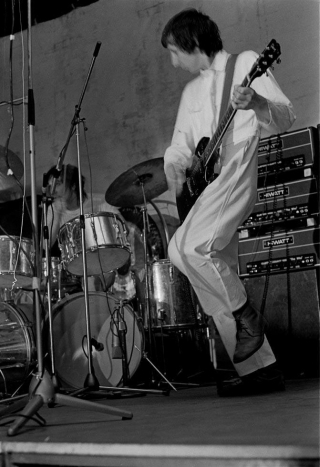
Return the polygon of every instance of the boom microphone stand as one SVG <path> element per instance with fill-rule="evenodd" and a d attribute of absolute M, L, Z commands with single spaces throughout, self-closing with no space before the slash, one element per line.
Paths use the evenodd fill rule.
<path fill-rule="evenodd" d="M 29 61 L 29 88 L 28 97 L 30 148 L 31 182 L 32 206 L 32 218 L 34 226 L 35 262 L 35 270 L 33 284 L 33 288 L 37 291 L 34 295 L 35 299 L 36 323 L 36 341 L 38 369 L 30 384 L 27 404 L 13 424 L 8 430 L 7 434 L 10 436 L 16 435 L 18 431 L 27 421 L 31 417 L 46 403 L 51 407 L 57 404 L 64 404 L 75 407 L 84 408 L 119 416 L 123 419 L 131 419 L 133 416 L 131 412 L 121 410 L 85 400 L 80 400 L 71 396 L 56 393 L 51 379 L 48 372 L 44 367 L 43 362 L 43 356 L 40 307 L 39 294 L 38 292 L 40 287 L 38 235 L 37 210 L 36 194 L 35 189 L 36 185 L 34 157 L 34 126 L 35 122 L 34 113 L 34 105 L 32 83 L 31 48 L 31 1 L 28 1 L 28 39 Z M 0 417 L 10 413 L 15 413 L 23 407 L 26 401 L 26 397 L 11 405 L 0 411 Z M 88 323 L 87 327 L 88 335 L 88 356 L 92 351 L 90 335 L 90 327 Z M 88 77 L 91 73 L 94 61 L 100 47 L 101 43 L 98 43 L 95 50 L 95 54 L 91 65 Z M 74 122 L 78 119 L 80 109 L 79 105 L 74 119 L 72 123 L 72 135 Z M 90 383 L 95 385 L 94 375 L 93 370 L 88 379 L 92 376 Z M 82 228 L 82 240 L 84 240 L 84 231 Z M 83 252 L 84 263 L 86 267 L 84 250 Z M 88 81 L 87 77 L 86 86 Z"/>

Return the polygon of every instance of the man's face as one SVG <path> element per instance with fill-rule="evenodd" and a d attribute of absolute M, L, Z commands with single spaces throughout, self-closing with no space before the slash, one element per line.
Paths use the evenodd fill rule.
<path fill-rule="evenodd" d="M 55 190 L 54 194 L 54 198 L 62 198 L 65 196 L 66 192 L 65 186 L 63 180 L 62 181 L 60 177 L 56 179 Z M 52 184 L 53 186 L 54 177 L 50 177 L 48 184 L 48 191 L 50 197 L 51 190 Z"/>
<path fill-rule="evenodd" d="M 171 44 L 168 44 L 168 49 L 170 53 L 172 65 L 176 68 L 179 67 L 184 70 L 188 71 L 193 74 L 195 74 L 199 72 L 202 66 L 202 60 L 201 62 L 202 55 L 197 47 L 194 52 L 188 53 L 182 50 L 175 45 Z"/>

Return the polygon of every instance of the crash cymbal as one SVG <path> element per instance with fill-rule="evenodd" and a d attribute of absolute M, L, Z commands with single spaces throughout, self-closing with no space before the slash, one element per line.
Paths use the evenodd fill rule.
<path fill-rule="evenodd" d="M 10 177 L 12 176 L 8 174 L 8 170 L 11 169 L 11 170 L 17 179 L 20 180 L 23 174 L 24 170 L 23 165 L 20 159 L 14 152 L 9 149 L 8 150 L 8 157 L 6 157 L 6 149 L 5 147 L 0 145 L 0 173 L 5 176 Z"/>
<path fill-rule="evenodd" d="M 145 193 L 146 201 L 149 201 L 163 193 L 167 190 L 167 184 L 163 166 L 164 162 L 163 158 L 156 158 L 141 163 L 131 168 L 118 177 L 109 187 L 105 195 L 105 200 L 111 205 L 119 207 L 128 207 L 142 204 L 144 203 L 143 192 Z"/>

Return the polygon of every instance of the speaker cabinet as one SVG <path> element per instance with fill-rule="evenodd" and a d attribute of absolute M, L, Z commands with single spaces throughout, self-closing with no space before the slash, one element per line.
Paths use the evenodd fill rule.
<path fill-rule="evenodd" d="M 261 309 L 264 295 L 266 296 L 264 315 L 267 322 L 266 334 L 273 350 L 285 374 L 295 377 L 304 376 L 319 376 L 319 298 L 317 268 L 308 270 L 291 271 L 287 273 L 273 274 L 269 276 L 255 276 L 243 279 L 250 303 L 257 309 Z M 266 278 L 269 285 L 265 291 Z"/>

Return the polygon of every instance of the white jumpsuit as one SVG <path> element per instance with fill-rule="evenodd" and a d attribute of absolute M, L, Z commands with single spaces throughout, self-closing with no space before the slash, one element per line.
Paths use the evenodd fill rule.
<path fill-rule="evenodd" d="M 237 228 L 251 214 L 256 198 L 257 172 L 257 153 L 259 138 L 287 131 L 295 120 L 292 105 L 282 92 L 272 75 L 268 71 L 268 76 L 264 75 L 254 80 L 251 86 L 256 92 L 268 99 L 269 113 L 269 121 L 260 121 L 253 110 L 238 110 L 223 140 L 220 162 L 220 174 L 203 192 L 197 200 L 182 225 L 176 231 L 170 242 L 168 251 L 171 262 L 188 277 L 206 314 L 212 316 L 227 351 L 232 361 L 236 343 L 236 325 L 232 312 L 240 308 L 246 301 L 246 293 L 243 285 L 237 274 L 238 256 L 238 237 Z M 173 181 L 169 179 L 168 167 L 173 165 L 178 178 L 191 165 L 194 152 L 198 143 L 203 136 L 211 137 L 216 129 L 220 110 L 226 63 L 228 56 L 227 52 L 221 51 L 216 56 L 209 70 L 201 71 L 199 76 L 187 84 L 183 92 L 178 113 L 171 145 L 165 152 L 165 168 L 169 185 Z M 239 375 L 243 376 L 275 362 L 275 358 L 266 338 L 263 347 L 252 356 L 235 367 Z M 258 56 L 255 52 L 247 51 L 238 55 L 232 84 L 241 84 Z"/>

